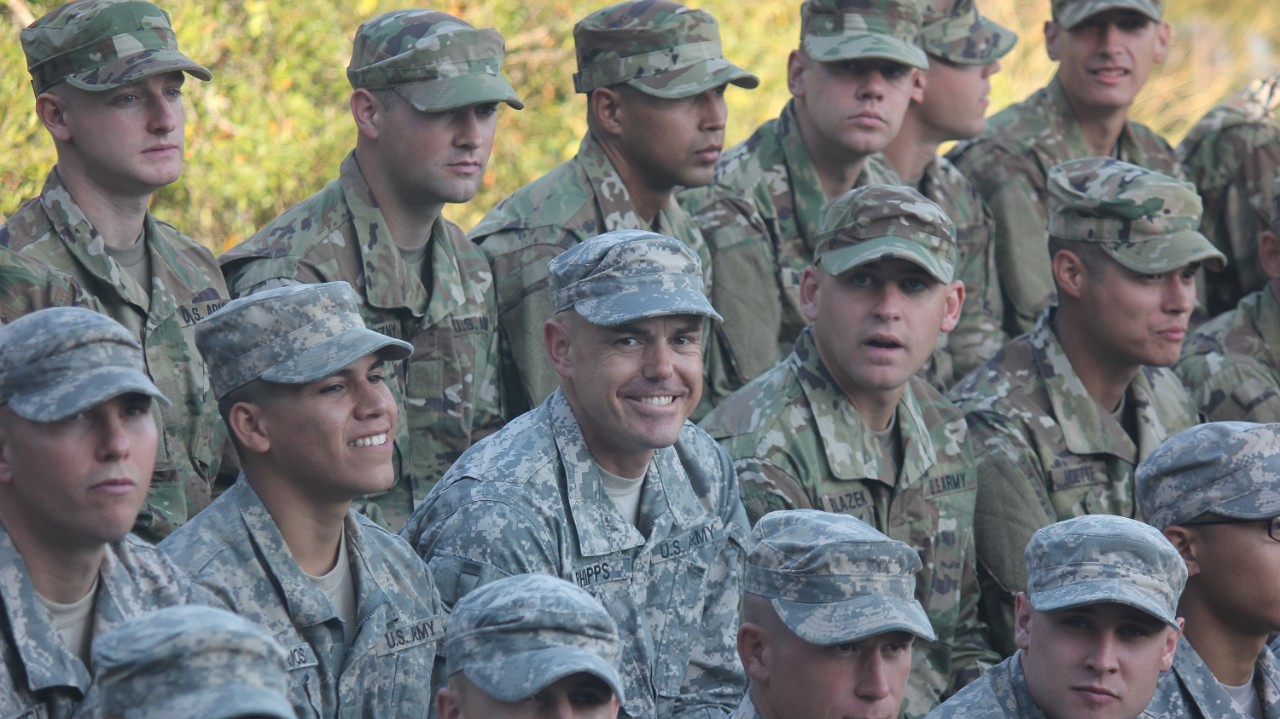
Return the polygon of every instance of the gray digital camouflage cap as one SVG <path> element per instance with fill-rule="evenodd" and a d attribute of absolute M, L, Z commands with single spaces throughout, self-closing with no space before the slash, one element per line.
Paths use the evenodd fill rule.
<path fill-rule="evenodd" d="M 890 538 L 852 516 L 807 509 L 772 511 L 761 518 L 752 530 L 743 592 L 768 599 L 780 619 L 795 635 L 809 643 L 821 645 L 842 644 L 893 631 L 903 631 L 932 642 L 936 637 L 925 611 L 915 597 L 916 574 L 923 568 L 918 553 L 906 544 Z"/>
<path fill-rule="evenodd" d="M 941 282 L 950 283 L 960 256 L 953 223 L 939 206 L 908 186 L 864 185 L 828 202 L 821 210 L 815 241 L 814 263 L 835 277 L 856 267 L 880 260 L 892 258 L 908 260 L 920 266 Z"/>
<path fill-rule="evenodd" d="M 625 701 L 622 681 L 617 669 L 623 645 L 613 618 L 596 599 L 575 585 L 560 578 L 538 574 L 514 575 L 485 585 L 459 598 L 448 618 L 445 650 L 447 675 L 464 672 L 466 678 L 494 699 L 505 702 L 521 701 L 541 691 L 554 682 L 577 673 L 587 673 L 602 679 L 621 701 Z"/>
<path fill-rule="evenodd" d="M 259 626 L 226 610 L 196 605 L 166 607 L 131 619 L 95 638 L 92 648 L 96 679 L 102 691 L 102 716 L 122 716 L 126 719 L 172 719 L 176 717 L 198 717 L 202 719 L 226 719 L 247 716 L 293 719 L 295 713 L 288 698 L 288 673 L 285 649 Z"/>
<path fill-rule="evenodd" d="M 801 48 L 808 57 L 820 63 L 862 59 L 885 59 L 920 69 L 927 69 L 928 62 L 920 40 L 922 16 L 916 0 L 807 0 L 801 7 Z"/>
<path fill-rule="evenodd" d="M 974 0 L 919 0 L 922 16 L 921 45 L 927 53 L 956 64 L 969 65 L 986 65 L 994 62 L 1011 51 L 1017 40 L 1017 33 L 980 14 Z"/>
<path fill-rule="evenodd" d="M 1157 22 L 1162 21 L 1163 0 L 1052 0 L 1051 4 L 1053 20 L 1064 28 L 1071 29 L 1094 15 L 1111 10 L 1133 10 Z"/>
<path fill-rule="evenodd" d="M 1141 522 L 1116 515 L 1086 515 L 1048 525 L 1035 533 L 1023 552 L 1028 575 L 1027 594 L 1033 609 L 1042 612 L 1051 612 L 1089 604 L 1118 603 L 1136 608 L 1177 628 L 1177 604 L 1187 579 L 1187 569 L 1179 553 L 1160 531 Z"/>
<path fill-rule="evenodd" d="M 34 422 L 52 422 L 62 420 L 120 395 L 131 393 L 145 394 L 167 406 L 171 403 L 147 376 L 141 344 L 129 331 L 106 315 L 82 308 L 53 307 L 27 314 L 0 328 L 0 403 L 6 403 L 18 415 Z"/>
<path fill-rule="evenodd" d="M 704 293 L 700 261 L 695 253 L 677 239 L 644 230 L 618 230 L 599 235 L 576 245 L 549 262 L 549 284 L 556 313 L 571 309 L 596 326 L 615 326 L 650 317 L 687 314 L 707 316 L 719 322 L 722 318 L 712 307 Z"/>
<path fill-rule="evenodd" d="M 1259 424 L 1243 422 L 1216 422 L 1194 426 L 1165 440 L 1137 467 L 1136 476 L 1139 505 L 1149 524 L 1161 529 L 1186 522 L 1206 513 L 1241 519 L 1268 519 L 1280 515 L 1280 424 Z"/>
<path fill-rule="evenodd" d="M 348 283 L 339 281 L 319 284 L 304 284 L 275 288 L 233 300 L 198 323 L 195 330 L 197 346 L 208 366 L 215 395 L 219 400 L 236 389 L 256 379 L 283 384 L 305 384 L 333 374 L 362 357 L 375 353 L 387 360 L 405 359 L 412 353 L 412 345 L 367 328 L 359 312 L 357 296 Z"/>
<path fill-rule="evenodd" d="M 576 92 L 583 93 L 622 83 L 655 97 L 670 99 L 689 97 L 726 84 L 731 84 L 750 89 L 759 86 L 758 77 L 723 58 L 718 24 L 711 14 L 666 0 L 636 0 L 611 5 L 591 13 L 576 24 L 573 31 L 578 70 L 573 76 Z"/>
<path fill-rule="evenodd" d="M 502 71 L 505 54 L 504 38 L 493 28 L 479 29 L 445 12 L 421 9 L 389 11 L 363 23 L 357 31 L 347 75 L 352 87 L 372 90 L 393 89 L 417 109 L 424 112 L 440 112 L 478 104 L 504 102 L 517 110 L 525 107 Z"/>
<path fill-rule="evenodd" d="M 1068 161 L 1051 168 L 1048 179 L 1049 199 L 1048 235 L 1064 240 L 1095 243 L 1120 264 L 1136 272 L 1154 274 L 1173 271 L 1195 262 L 1204 262 L 1209 269 L 1219 270 L 1226 265 L 1226 257 L 1199 231 L 1202 203 L 1193 185 L 1166 175 L 1110 158 L 1093 157 Z"/>
<path fill-rule="evenodd" d="M 80 0 L 62 5 L 38 19 L 20 33 L 20 41 L 25 54 L 34 92 L 38 95 L 63 81 L 79 89 L 93 92 L 109 90 L 153 75 L 174 71 L 183 71 L 206 82 L 212 78 L 211 72 L 179 51 L 177 40 L 167 13 L 156 5 L 140 0 Z"/>

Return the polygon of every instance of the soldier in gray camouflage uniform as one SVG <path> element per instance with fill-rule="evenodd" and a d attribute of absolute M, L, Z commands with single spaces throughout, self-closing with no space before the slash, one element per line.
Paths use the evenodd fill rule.
<path fill-rule="evenodd" d="M 164 606 L 204 599 L 166 556 L 128 533 L 144 500 L 160 440 L 150 406 L 169 402 L 144 372 L 144 352 L 130 332 L 103 314 L 80 308 L 49 308 L 20 318 L 0 328 L 0 716 L 52 719 L 99 715 L 99 691 L 89 653 L 95 637 L 136 616 Z"/>
<path fill-rule="evenodd" d="M 803 331 L 788 358 L 726 399 L 701 424 L 732 456 L 750 521 L 772 510 L 805 507 L 855 516 L 920 551 L 926 569 L 916 588 L 941 641 L 916 652 L 904 708 L 908 716 L 921 716 L 1000 657 L 989 649 L 979 617 L 973 527 L 978 482 L 963 413 L 916 374 L 928 359 L 940 330 L 949 331 L 957 321 L 965 287 L 954 276 L 959 253 L 951 224 L 940 208 L 909 187 L 874 185 L 853 190 L 825 207 L 816 230 L 814 265 L 805 271 L 800 290 L 811 325 Z"/>
<path fill-rule="evenodd" d="M 24 315 L 47 307 L 74 306 L 101 311 L 101 304 L 85 293 L 82 287 L 71 277 L 47 265 L 0 246 L 0 326 Z"/>
<path fill-rule="evenodd" d="M 714 272 L 729 279 L 712 285 L 712 303 L 727 318 L 708 342 L 708 393 L 713 404 L 774 365 L 787 354 L 807 323 L 800 298 L 801 276 L 813 257 L 819 213 L 825 202 L 864 184 L 899 184 L 896 174 L 873 154 L 883 151 L 898 131 L 909 102 L 923 97 L 918 71 L 928 65 L 919 43 L 920 13 L 914 0 L 809 0 L 803 4 L 800 46 L 788 58 L 788 86 L 793 97 L 778 118 L 767 122 L 719 161 L 714 185 L 681 195 L 681 202 L 695 219 L 710 247 Z"/>
<path fill-rule="evenodd" d="M 209 366 L 220 409 L 240 453 L 242 473 L 237 482 L 200 514 L 161 543 L 161 548 L 229 609 L 265 627 L 288 651 L 289 697 L 300 719 L 398 716 L 404 707 L 429 708 L 438 654 L 445 613 L 430 574 L 404 541 L 350 508 L 354 498 L 389 488 L 395 480 L 391 440 L 396 436 L 397 406 L 384 379 L 384 363 L 404 360 L 413 346 L 365 327 L 355 293 L 345 281 L 274 288 L 234 300 L 197 326 L 197 342 Z"/>
<path fill-rule="evenodd" d="M 898 716 L 912 661 L 914 640 L 938 641 L 921 604 L 915 598 L 915 579 L 923 564 L 913 548 L 887 537 L 854 517 L 803 509 L 767 513 L 753 528 L 744 581 L 743 617 L 738 636 L 738 652 L 752 684 L 732 719 L 805 719 L 836 716 Z"/>
<path fill-rule="evenodd" d="M 594 597 L 566 580 L 539 574 L 510 576 L 479 588 L 458 601 L 448 618 L 445 651 L 448 661 L 449 686 L 438 692 L 437 703 L 439 719 L 500 719 L 551 715 L 579 719 L 612 719 L 618 715 L 624 687 L 617 668 L 623 647 L 614 620 Z"/>
<path fill-rule="evenodd" d="M 1169 367 L 1177 360 L 1195 301 L 1195 275 L 1201 262 L 1220 267 L 1224 257 L 1198 231 L 1201 203 L 1189 183 L 1108 158 L 1090 158 L 1061 164 L 1049 174 L 1049 250 L 1060 306 L 1047 308 L 1033 331 L 1016 339 L 952 390 L 951 396 L 966 412 L 978 463 L 979 486 L 975 525 L 984 617 L 999 651 L 1012 653 L 1013 594 L 1026 586 L 1020 556 L 1033 531 L 1054 521 L 1084 514 L 1139 515 L 1132 476 L 1136 465 L 1164 439 L 1198 422 L 1197 411 Z"/>
<path fill-rule="evenodd" d="M 102 697 L 102 715 L 109 719 L 296 719 L 287 697 L 286 650 L 257 625 L 222 609 L 194 605 L 163 608 L 130 620 L 98 638 L 93 645 L 93 662 L 98 671 Z"/>
<path fill-rule="evenodd" d="M 573 77 L 576 91 L 587 95 L 587 132 L 575 157 L 501 201 L 468 235 L 487 255 L 493 267 L 498 307 L 504 412 L 509 419 L 538 405 L 557 388 L 557 377 L 543 353 L 542 323 L 553 314 L 546 270 L 548 260 L 592 236 L 614 230 L 645 229 L 678 239 L 700 254 L 710 282 L 710 268 L 704 239 L 671 194 L 678 186 L 700 186 L 710 182 L 722 146 L 727 112 L 722 95 L 727 84 L 754 89 L 759 78 L 722 58 L 718 25 L 710 14 L 666 0 L 636 0 L 608 6 L 583 18 L 573 29 L 578 71 Z"/>
<path fill-rule="evenodd" d="M 544 403 L 471 448 L 440 482 L 401 532 L 428 561 L 446 604 L 452 605 L 474 588 L 511 574 L 543 573 L 571 580 L 600 600 L 616 621 L 623 639 L 624 716 L 635 718 L 724 717 L 741 696 L 745 682 L 733 647 L 747 524 L 729 456 L 703 431 L 686 421 L 700 398 L 702 373 L 701 344 L 704 321 L 720 319 L 705 297 L 697 255 L 678 239 L 635 230 L 606 233 L 574 246 L 549 263 L 549 295 L 557 314 L 546 323 L 546 349 L 561 385 Z"/>
<path fill-rule="evenodd" d="M 1152 66 L 1165 60 L 1172 30 L 1162 19 L 1164 0 L 1052 0 L 1052 20 L 1044 25 L 1048 56 L 1060 65 L 1048 86 L 990 118 L 980 138 L 958 144 L 947 156 L 973 184 L 995 215 L 996 264 L 1005 298 L 1004 312 L 1005 328 L 1011 336 L 1032 330 L 1041 311 L 1052 300 L 1055 287 L 1044 245 L 1049 198 L 1048 177 L 1052 167 L 1070 159 L 1108 156 L 1175 177 L 1180 173 L 1176 152 L 1166 141 L 1150 129 L 1127 118 L 1128 109 L 1146 81 Z"/>
<path fill-rule="evenodd" d="M 389 493 L 363 500 L 363 512 L 396 531 L 435 482 L 472 442 L 502 426 L 497 383 L 497 342 L 492 277 L 487 261 L 457 226 L 440 216 L 444 204 L 469 201 L 479 187 L 494 139 L 499 103 L 524 107 L 501 72 L 504 55 L 503 37 L 494 29 L 477 29 L 443 12 L 400 9 L 369 20 L 358 29 L 347 74 L 352 86 L 351 107 L 358 133 L 355 150 L 343 160 L 338 178 L 220 257 L 235 297 L 283 284 L 346 281 L 356 289 L 364 322 L 372 329 L 413 344 L 413 357 L 395 365 L 392 387 L 401 420 L 394 445 L 398 482 Z"/>
<path fill-rule="evenodd" d="M 1137 470 L 1138 496 L 1149 524 L 1162 531 L 1182 555 L 1190 576 L 1177 608 L 1187 625 L 1170 673 L 1164 676 L 1148 711 L 1157 716 L 1184 719 L 1280 719 L 1280 661 L 1267 646 L 1268 637 L 1280 631 L 1280 424 L 1221 422 L 1195 426 L 1164 441 Z"/>

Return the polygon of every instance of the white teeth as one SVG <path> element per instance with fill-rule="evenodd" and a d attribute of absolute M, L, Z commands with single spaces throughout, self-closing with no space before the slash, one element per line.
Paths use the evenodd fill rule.
<path fill-rule="evenodd" d="M 638 398 L 641 403 L 658 406 L 665 406 L 675 401 L 675 397 L 671 396 L 658 396 L 656 397 L 642 397 Z"/>
<path fill-rule="evenodd" d="M 387 433 L 383 433 L 359 439 L 351 443 L 351 446 L 362 447 L 376 446 L 385 444 L 387 441 Z"/>

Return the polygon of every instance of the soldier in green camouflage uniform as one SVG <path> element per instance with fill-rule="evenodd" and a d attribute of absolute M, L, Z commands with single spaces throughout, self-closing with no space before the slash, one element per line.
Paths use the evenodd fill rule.
<path fill-rule="evenodd" d="M 1005 299 L 1004 310 L 1005 329 L 1011 337 L 1031 330 L 1043 308 L 1052 300 L 1054 288 L 1044 243 L 1048 200 L 1047 177 L 1052 167 L 1067 160 L 1105 155 L 1169 175 L 1180 175 L 1177 155 L 1164 139 L 1145 126 L 1126 118 L 1129 107 L 1144 83 L 1152 63 L 1164 62 L 1171 30 L 1161 19 L 1163 0 L 1052 0 L 1052 18 L 1045 28 L 1049 56 L 1060 65 L 1048 86 L 990 118 L 980 138 L 958 144 L 947 156 L 973 184 L 995 215 L 996 265 Z M 1117 50 L 1103 39 L 1114 38 L 1125 50 Z"/>
<path fill-rule="evenodd" d="M 727 83 L 754 89 L 759 79 L 722 58 L 718 26 L 712 15 L 665 0 L 637 0 L 611 5 L 587 16 L 573 27 L 578 69 L 574 76 L 575 90 L 588 96 L 588 130 L 575 157 L 501 201 L 469 234 L 491 261 L 496 285 L 502 366 L 503 413 L 510 419 L 534 407 L 555 390 L 558 381 L 543 351 L 543 322 L 552 315 L 546 272 L 548 260 L 592 236 L 614 230 L 645 229 L 678 239 L 698 252 L 710 279 L 709 257 L 700 232 L 671 195 L 677 186 L 700 186 L 710 182 L 722 143 L 727 114 L 722 94 Z"/>
<path fill-rule="evenodd" d="M 36 21 L 20 35 L 36 95 L 37 113 L 53 137 L 58 160 L 41 193 L 18 210 L 0 230 L 0 244 L 68 274 L 100 303 L 102 310 L 130 330 L 143 346 L 148 374 L 175 404 L 156 413 L 164 437 L 159 447 L 151 491 L 134 530 L 155 542 L 209 503 L 225 441 L 203 362 L 193 343 L 194 324 L 226 302 L 227 294 L 221 273 L 209 250 L 152 216 L 146 207 L 152 192 L 174 181 L 181 171 L 184 117 L 180 95 L 185 73 L 209 81 L 211 73 L 179 52 L 166 12 L 141 0 L 93 0 L 66 4 Z M 135 99 L 128 106 L 116 100 L 128 95 Z"/>
<path fill-rule="evenodd" d="M 979 484 L 975 527 L 984 616 L 999 650 L 1012 653 L 1013 594 L 1026 586 L 1020 556 L 1032 533 L 1057 520 L 1084 514 L 1138 515 L 1133 482 L 1134 467 L 1165 438 L 1198 422 L 1197 411 L 1170 367 L 1177 359 L 1195 300 L 1194 276 L 1201 262 L 1220 267 L 1223 257 L 1197 230 L 1201 203 L 1190 184 L 1105 157 L 1065 162 L 1050 171 L 1048 233 L 1060 306 L 1047 308 L 1032 332 L 1016 339 L 952 390 L 951 397 L 965 410 L 977 455 Z"/>
<path fill-rule="evenodd" d="M 0 245 L 0 326 L 24 315 L 47 307 L 64 306 L 75 306 L 101 311 L 101 307 L 72 277 Z"/>
<path fill-rule="evenodd" d="M 978 585 L 975 569 L 973 522 L 978 483 L 963 414 L 916 373 L 931 354 L 939 332 L 955 326 L 963 296 L 961 283 L 953 278 L 959 253 L 951 224 L 939 207 L 905 186 L 868 186 L 852 191 L 825 207 L 816 231 L 815 266 L 805 271 L 801 292 L 811 322 L 785 360 L 726 399 L 702 423 L 732 457 L 750 521 L 772 510 L 802 507 L 853 515 L 917 549 L 925 563 L 917 591 L 940 640 L 917 650 L 904 704 L 907 715 L 919 718 L 949 694 L 1000 658 L 988 648 L 978 616 Z M 883 353 L 871 344 L 896 344 Z"/>
<path fill-rule="evenodd" d="M 392 388 L 402 417 L 395 442 L 398 482 L 391 492 L 362 500 L 362 512 L 396 531 L 443 473 L 472 442 L 502 426 L 497 383 L 497 341 L 492 276 L 483 254 L 440 212 L 446 202 L 468 202 L 478 188 L 492 147 L 498 103 L 524 107 L 501 72 L 504 54 L 503 38 L 495 29 L 477 29 L 449 15 L 431 10 L 400 10 L 381 15 L 360 25 L 348 71 L 358 134 L 355 150 L 342 161 L 339 177 L 220 257 L 231 291 L 237 297 L 282 284 L 347 281 L 361 298 L 361 313 L 368 327 L 415 345 L 413 357 L 396 365 Z M 426 155 L 410 150 L 431 141 L 444 150 Z"/>
<path fill-rule="evenodd" d="M 710 248 L 713 270 L 731 280 L 712 284 L 712 303 L 726 317 L 707 353 L 709 402 L 714 404 L 785 357 L 806 323 L 799 294 L 801 276 L 813 257 L 818 216 L 825 202 L 863 184 L 899 184 L 898 176 L 877 157 L 897 132 L 909 101 L 923 96 L 916 72 L 928 66 L 919 44 L 920 14 L 914 0 L 810 0 L 803 4 L 800 45 L 788 58 L 789 87 L 793 96 L 778 118 L 767 122 L 720 160 L 713 186 L 681 194 L 681 203 L 696 220 Z M 849 121 L 849 115 L 871 115 L 864 121 Z"/>
<path fill-rule="evenodd" d="M 1269 209 L 1271 184 L 1280 174 L 1280 74 L 1254 83 L 1210 111 L 1188 133 L 1178 147 L 1183 169 L 1200 193 L 1205 209 L 1201 230 L 1229 258 L 1230 266 L 1223 272 L 1208 278 L 1205 301 L 1208 315 L 1212 317 L 1232 309 L 1243 296 L 1264 286 L 1268 279 L 1252 261 L 1256 257 L 1258 237 L 1268 226 L 1266 218 Z"/>

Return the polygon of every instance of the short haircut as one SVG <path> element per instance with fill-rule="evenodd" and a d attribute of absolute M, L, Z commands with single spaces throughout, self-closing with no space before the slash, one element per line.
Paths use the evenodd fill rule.
<path fill-rule="evenodd" d="M 1119 264 L 1097 243 L 1074 240 L 1068 240 L 1050 235 L 1048 241 L 1048 250 L 1051 261 L 1059 252 L 1068 251 L 1077 256 L 1088 271 L 1089 282 L 1096 285 L 1105 268 L 1113 264 Z M 1057 289 L 1057 280 L 1055 276 L 1054 282 Z"/>

